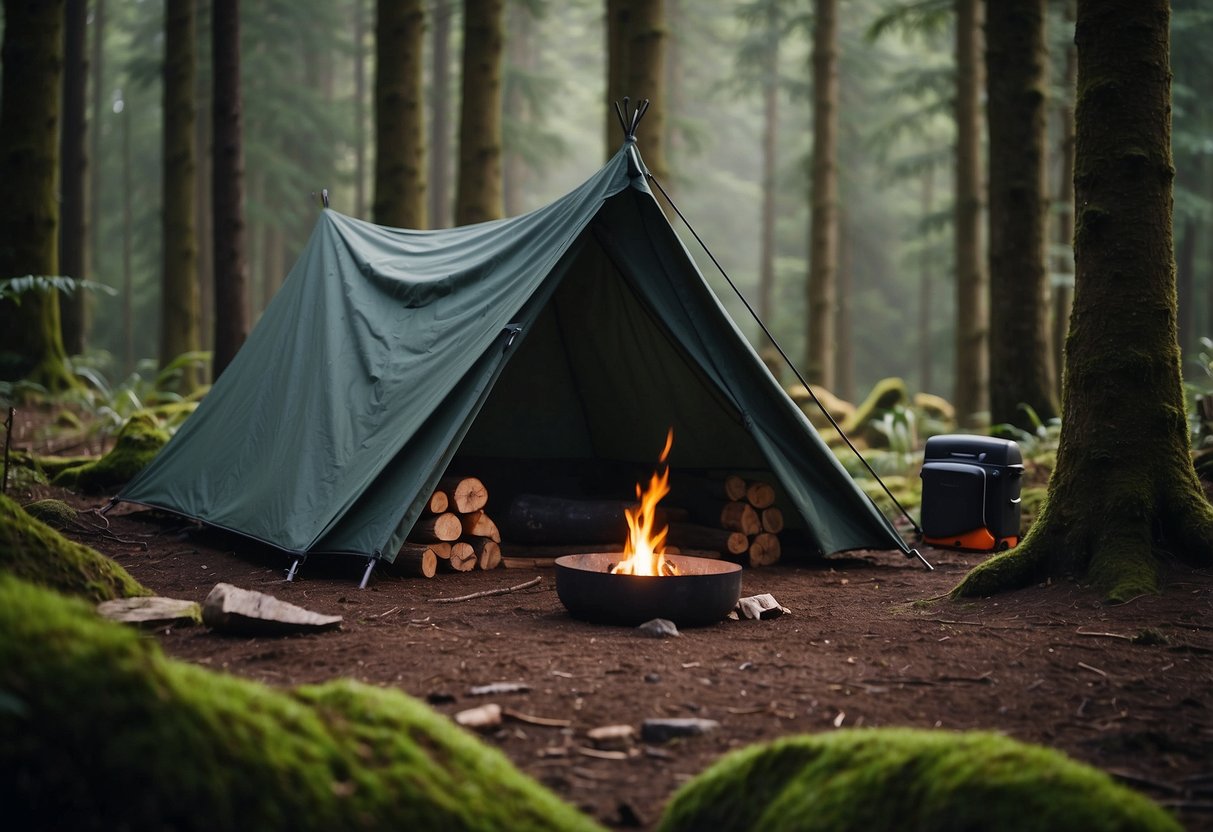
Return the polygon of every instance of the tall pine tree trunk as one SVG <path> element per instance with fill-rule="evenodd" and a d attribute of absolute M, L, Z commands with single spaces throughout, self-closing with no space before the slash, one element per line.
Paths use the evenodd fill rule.
<path fill-rule="evenodd" d="M 240 79 L 240 0 L 213 0 L 212 19 L 212 57 L 213 67 L 212 122 L 213 129 L 212 198 L 214 246 L 214 342 L 213 377 L 217 379 L 235 356 L 247 336 L 249 328 L 248 299 L 248 263 L 246 248 L 244 157 L 242 133 L 243 109 Z"/>
<path fill-rule="evenodd" d="M 1077 64 L 1076 52 L 1072 43 L 1067 46 L 1065 66 L 1065 97 L 1057 112 L 1061 125 L 1061 169 L 1057 194 L 1058 210 L 1054 213 L 1057 223 L 1055 240 L 1058 244 L 1072 251 L 1065 259 L 1065 273 L 1072 275 L 1073 259 L 1072 252 L 1074 228 L 1074 110 L 1072 104 L 1076 86 Z M 1070 311 L 1072 300 L 1072 284 L 1061 282 L 1053 289 L 1052 342 L 1057 389 L 1061 390 L 1065 340 L 1068 332 Z M 1073 0 L 1068 0 L 1066 8 L 1066 21 L 1073 24 L 1074 12 Z"/>
<path fill-rule="evenodd" d="M 934 358 L 931 334 L 931 326 L 934 316 L 932 305 L 934 264 L 929 239 L 924 241 L 920 271 L 918 322 L 918 347 L 919 385 L 922 392 L 931 393 L 934 389 L 934 379 L 933 374 Z M 922 208 L 921 214 L 924 219 L 930 217 L 934 210 L 934 172 L 929 167 L 923 174 Z"/>
<path fill-rule="evenodd" d="M 1165 0 L 1079 0 L 1077 9 L 1078 93 L 1076 112 L 1076 284 L 1066 355 L 1061 439 L 1045 505 L 1021 546 L 979 566 L 953 591 L 959 595 L 984 595 L 1061 575 L 1086 576 L 1109 601 L 1124 601 L 1159 589 L 1158 566 L 1164 553 L 1204 566 L 1213 565 L 1213 512 L 1192 469 L 1177 342 L 1172 223 L 1174 171 L 1170 140 L 1169 3 Z"/>
<path fill-rule="evenodd" d="M 0 202 L 0 280 L 27 275 L 53 276 L 58 274 L 57 238 L 58 214 L 55 185 L 58 162 L 58 140 L 64 1 L 5 0 L 0 103 L 0 181 L 7 192 Z M 58 296 L 53 292 L 24 292 L 19 304 L 13 301 L 0 302 L 0 379 L 28 378 L 57 390 L 74 384 L 65 362 Z"/>
<path fill-rule="evenodd" d="M 353 41 L 354 131 L 355 173 L 354 216 L 365 217 L 366 213 L 366 73 L 366 0 L 353 0 Z"/>
<path fill-rule="evenodd" d="M 669 169 L 665 153 L 666 105 L 664 92 L 665 74 L 665 46 L 667 34 L 662 0 L 632 0 L 624 77 L 624 94 L 631 96 L 633 102 L 647 98 L 650 103 L 639 134 L 645 164 L 658 181 L 663 182 L 668 179 Z"/>
<path fill-rule="evenodd" d="M 134 231 L 133 212 L 133 166 L 130 123 L 132 117 L 128 100 L 123 98 L 121 108 L 117 110 L 121 134 L 122 232 L 122 318 L 123 366 L 126 373 L 134 372 L 136 362 L 134 340 L 133 240 Z"/>
<path fill-rule="evenodd" d="M 523 4 L 510 4 L 506 12 L 506 27 L 507 73 L 504 85 L 505 110 L 515 122 L 527 122 L 534 118 L 530 104 L 522 87 L 523 76 L 535 75 L 537 67 L 537 51 L 534 43 L 535 21 L 531 9 Z M 505 147 L 503 155 L 503 195 L 505 215 L 516 216 L 524 212 L 524 198 L 530 176 L 526 158 L 521 147 Z"/>
<path fill-rule="evenodd" d="M 813 74 L 813 141 L 810 195 L 811 210 L 809 250 L 810 268 L 807 292 L 808 336 L 805 364 L 807 380 L 831 390 L 835 387 L 835 314 L 838 259 L 838 194 L 837 171 L 838 137 L 838 33 L 837 0 L 814 0 L 815 15 L 812 58 Z"/>
<path fill-rule="evenodd" d="M 776 206 L 778 159 L 780 22 L 778 7 L 772 3 L 766 9 L 765 41 L 767 50 L 762 82 L 763 117 L 762 148 L 762 196 L 761 207 L 758 296 L 757 311 L 761 321 L 770 327 L 774 310 L 776 224 Z M 778 379 L 780 360 L 768 338 L 763 335 L 763 357 L 768 367 Z"/>
<path fill-rule="evenodd" d="M 614 105 L 623 106 L 623 97 L 628 96 L 630 100 L 636 98 L 635 93 L 628 91 L 626 69 L 633 0 L 606 0 L 606 44 L 607 61 L 605 130 L 604 137 L 605 156 L 608 160 L 618 149 L 623 140 Z"/>
<path fill-rule="evenodd" d="M 196 117 L 195 97 L 197 66 L 196 53 L 196 17 L 194 0 L 165 0 L 165 25 L 163 116 L 163 263 L 159 360 L 163 367 L 183 353 L 200 349 L 200 299 L 197 272 L 196 201 L 197 173 L 195 121 Z M 182 391 L 192 391 L 197 385 L 197 373 L 188 367 L 182 377 Z"/>
<path fill-rule="evenodd" d="M 1034 422 L 1020 405 L 1031 407 L 1042 421 L 1051 419 L 1058 413 L 1048 327 L 1048 284 L 1045 228 L 1048 203 L 1046 184 L 1047 49 L 1045 43 L 1046 0 L 1022 0 L 1012 3 L 986 0 L 987 112 L 989 127 L 989 253 L 990 307 L 998 312 L 990 317 L 989 359 L 990 413 L 993 424 L 1010 423 L 1031 431 Z"/>
<path fill-rule="evenodd" d="M 101 164 L 102 126 L 104 115 L 108 108 L 104 71 L 105 0 L 94 0 L 93 7 L 91 39 L 91 64 L 90 149 L 91 163 L 89 169 L 90 178 L 89 189 L 89 249 L 90 255 L 89 270 L 92 275 L 100 277 L 106 276 L 101 261 L 100 229 L 102 210 Z"/>
<path fill-rule="evenodd" d="M 422 60 L 424 29 L 424 12 L 422 0 L 379 0 L 376 27 L 375 117 L 376 121 L 374 218 L 377 223 L 403 228 L 423 228 L 427 227 L 425 181 L 425 152 L 423 127 Z"/>
<path fill-rule="evenodd" d="M 458 175 L 455 211 L 455 224 L 465 225 L 503 217 L 502 156 L 501 120 L 502 114 L 502 70 L 504 19 L 504 0 L 466 0 L 464 7 L 464 32 Z"/>
<path fill-rule="evenodd" d="M 835 307 L 835 360 L 833 392 L 846 401 L 857 401 L 857 394 L 854 367 L 853 299 L 855 292 L 855 235 L 848 225 L 846 211 L 839 211 L 839 258 L 837 274 L 837 301 Z"/>
<path fill-rule="evenodd" d="M 88 64 L 87 33 L 88 0 L 66 0 L 64 37 L 63 122 L 60 134 L 60 194 L 59 269 L 62 274 L 79 279 L 93 277 L 89 262 L 88 193 L 89 162 L 88 157 L 87 94 Z M 61 299 L 61 324 L 65 349 L 70 356 L 84 353 L 87 337 L 87 292 L 78 291 Z"/>
<path fill-rule="evenodd" d="M 982 212 L 981 115 L 980 101 L 983 83 L 981 0 L 956 0 L 957 72 L 956 116 L 957 138 L 954 212 L 956 302 L 954 403 L 959 423 L 965 427 L 977 427 L 988 408 L 988 289 L 983 257 Z"/>
<path fill-rule="evenodd" d="M 450 151 L 452 140 L 450 95 L 451 91 L 450 71 L 451 67 L 450 41 L 452 28 L 453 0 L 436 0 L 432 9 L 430 118 L 429 129 L 429 217 L 431 228 L 446 228 L 451 222 L 451 187 L 452 159 Z"/>

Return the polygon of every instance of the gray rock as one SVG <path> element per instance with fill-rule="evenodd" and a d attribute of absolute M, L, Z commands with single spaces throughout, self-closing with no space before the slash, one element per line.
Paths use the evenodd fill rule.
<path fill-rule="evenodd" d="M 641 733 L 642 739 L 646 742 L 659 743 L 666 742 L 675 738 L 701 735 L 716 730 L 720 727 L 720 723 L 714 720 L 699 718 L 657 718 L 645 720 L 642 724 Z"/>
<path fill-rule="evenodd" d="M 213 630 L 227 634 L 250 635 L 277 635 L 328 630 L 338 628 L 343 617 L 320 614 L 277 599 L 264 593 L 242 589 L 226 583 L 219 583 L 209 593 L 203 604 L 202 614 L 203 622 Z"/>
<path fill-rule="evenodd" d="M 681 635 L 673 622 L 666 619 L 656 618 L 639 625 L 637 628 L 640 632 L 651 637 L 657 638 L 678 637 Z"/>
<path fill-rule="evenodd" d="M 201 609 L 196 602 L 157 596 L 142 596 L 104 601 L 98 605 L 97 611 L 101 616 L 114 621 L 152 628 L 195 625 L 201 622 Z"/>

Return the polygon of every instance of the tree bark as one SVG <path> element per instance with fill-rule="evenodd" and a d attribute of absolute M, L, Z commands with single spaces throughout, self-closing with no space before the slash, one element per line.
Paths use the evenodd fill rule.
<path fill-rule="evenodd" d="M 102 275 L 101 260 L 100 225 L 102 212 L 101 187 L 101 149 L 102 121 L 107 108 L 107 103 L 104 70 L 104 45 L 106 0 L 94 0 L 90 50 L 92 54 L 91 64 L 90 145 L 91 164 L 89 168 L 89 272 L 94 275 Z"/>
<path fill-rule="evenodd" d="M 213 128 L 212 193 L 214 248 L 214 335 L 213 378 L 218 378 L 240 349 L 249 331 L 248 294 L 249 272 L 246 244 L 242 93 L 240 83 L 240 0 L 213 0 L 212 17 L 212 60 L 213 64 L 212 119 Z"/>
<path fill-rule="evenodd" d="M 630 21 L 627 34 L 627 49 L 624 70 L 624 94 L 630 96 L 634 103 L 647 98 L 650 103 L 638 135 L 643 136 L 642 147 L 645 164 L 658 181 L 667 181 L 669 172 L 665 150 L 666 114 L 665 89 L 665 46 L 667 34 L 662 0 L 631 0 Z"/>
<path fill-rule="evenodd" d="M 807 382 L 833 390 L 835 385 L 835 314 L 838 255 L 838 192 L 837 188 L 838 118 L 838 33 L 837 0 L 814 0 L 815 15 L 812 56 L 813 78 L 813 143 L 811 173 L 810 265 L 807 295 L 808 319 L 808 343 L 805 364 Z"/>
<path fill-rule="evenodd" d="M 762 195 L 761 208 L 758 295 L 758 318 L 770 327 L 774 310 L 776 227 L 779 107 L 779 90 L 780 86 L 779 67 L 781 18 L 778 5 L 770 2 L 766 8 L 766 60 L 763 70 L 762 89 L 763 111 L 762 153 Z M 764 333 L 762 343 L 764 354 L 774 347 Z M 781 362 L 771 361 L 767 363 L 778 368 Z"/>
<path fill-rule="evenodd" d="M 27 275 L 58 275 L 57 231 L 59 218 L 54 185 L 58 163 L 58 139 L 64 1 L 28 2 L 5 0 L 0 103 L 0 179 L 7 192 L 0 204 L 0 280 Z M 59 300 L 56 292 L 25 292 L 18 302 L 0 302 L 0 378 L 13 379 L 27 377 L 55 390 L 72 386 L 61 333 Z"/>
<path fill-rule="evenodd" d="M 452 133 L 450 117 L 451 67 L 450 43 L 452 26 L 453 4 L 450 0 L 436 0 L 432 9 L 431 62 L 429 144 L 429 223 L 432 228 L 445 228 L 450 224 L 452 215 L 450 194 Z"/>
<path fill-rule="evenodd" d="M 988 407 L 988 318 L 987 277 L 983 262 L 982 210 L 981 125 L 980 99 L 984 74 L 981 53 L 981 0 L 956 0 L 957 68 L 956 120 L 957 134 L 954 221 L 956 289 L 955 382 L 954 404 L 961 427 L 975 427 L 982 423 Z"/>
<path fill-rule="evenodd" d="M 464 37 L 459 135 L 459 158 L 455 213 L 455 225 L 465 225 L 501 218 L 504 214 L 502 175 L 502 135 L 501 131 L 504 0 L 466 0 L 464 7 Z"/>
<path fill-rule="evenodd" d="M 626 89 L 626 71 L 628 36 L 631 23 L 631 12 L 632 0 L 607 0 L 606 5 L 606 88 L 607 92 L 604 141 L 605 159 L 610 159 L 619 148 L 623 138 L 615 109 L 616 102 L 622 107 L 624 96 L 634 97 Z"/>
<path fill-rule="evenodd" d="M 1073 266 L 1074 204 L 1073 176 L 1074 170 L 1074 117 L 1073 98 L 1075 94 L 1077 67 L 1076 52 L 1072 43 L 1067 48 L 1065 67 L 1065 97 L 1057 112 L 1061 123 L 1061 171 L 1058 187 L 1057 201 L 1060 209 L 1054 214 L 1057 219 L 1056 242 L 1072 250 L 1066 260 L 1066 273 L 1072 275 Z M 1060 369 L 1064 367 L 1064 345 L 1069 326 L 1069 319 L 1072 300 L 1072 285 L 1063 283 L 1055 288 L 1053 300 L 1052 329 L 1052 347 L 1055 367 L 1057 371 L 1055 382 L 1060 392 L 1062 382 Z M 1072 24 L 1074 16 L 1073 0 L 1068 1 L 1066 7 L 1066 21 Z"/>
<path fill-rule="evenodd" d="M 1075 198 L 1077 207 L 1075 296 L 1067 345 L 1061 441 L 1044 506 L 1021 546 L 978 567 L 953 591 L 957 596 L 985 595 L 1065 574 L 1084 576 L 1111 602 L 1158 591 L 1158 563 L 1164 552 L 1206 567 L 1213 563 L 1213 511 L 1200 486 L 1191 462 L 1177 342 L 1172 223 L 1174 169 L 1170 149 L 1169 3 L 1165 0 L 1079 0 L 1077 9 L 1078 91 L 1076 118 Z"/>
<path fill-rule="evenodd" d="M 920 275 L 918 321 L 918 357 L 920 390 L 929 393 L 934 389 L 933 371 L 934 357 L 932 346 L 931 327 L 934 316 L 932 307 L 933 271 L 934 264 L 929 243 L 923 247 Z M 930 216 L 934 209 L 934 172 L 928 168 L 923 175 L 922 209 L 921 214 L 924 219 Z"/>
<path fill-rule="evenodd" d="M 990 317 L 989 357 L 990 417 L 993 424 L 1009 423 L 1030 431 L 1035 424 L 1020 405 L 1028 405 L 1045 422 L 1058 414 L 1049 337 L 1047 263 L 1045 230 L 1048 199 L 1046 189 L 1047 50 L 1045 40 L 1046 0 L 1010 3 L 986 0 L 987 112 L 989 127 L 989 255 L 990 307 L 998 312 Z"/>
<path fill-rule="evenodd" d="M 426 214 L 425 147 L 423 127 L 422 60 L 425 25 L 422 0 L 379 0 L 376 27 L 375 115 L 376 119 L 374 219 L 377 223 L 404 228 L 425 228 L 428 224 Z"/>
<path fill-rule="evenodd" d="M 92 278 L 92 270 L 89 263 L 88 190 L 89 172 L 87 106 L 88 54 L 87 36 L 88 0 L 66 0 L 64 37 L 63 122 L 60 134 L 60 191 L 59 272 L 75 279 Z M 65 349 L 70 356 L 84 353 L 87 337 L 87 293 L 79 290 L 61 298 L 61 324 Z"/>
<path fill-rule="evenodd" d="M 198 288 L 196 221 L 197 154 L 195 129 L 196 45 L 196 20 L 194 0 L 165 0 L 165 27 L 163 110 L 163 261 L 159 360 L 163 367 L 183 353 L 200 349 L 200 297 Z M 198 377 L 192 366 L 182 371 L 181 388 L 184 393 L 197 387 Z"/>
<path fill-rule="evenodd" d="M 353 50 L 354 120 L 355 181 L 354 212 L 355 216 L 366 217 L 366 40 L 366 0 L 353 0 Z"/>

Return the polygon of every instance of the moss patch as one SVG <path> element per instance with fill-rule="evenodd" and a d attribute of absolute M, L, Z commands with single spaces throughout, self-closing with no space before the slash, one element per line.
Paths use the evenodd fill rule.
<path fill-rule="evenodd" d="M 58 530 L 62 530 L 76 524 L 77 512 L 64 501 L 52 499 L 45 499 L 32 502 L 24 506 L 24 510 L 29 516 Z"/>
<path fill-rule="evenodd" d="M 945 832 L 980 829 L 986 832 L 1072 829 L 1131 830 L 1180 830 L 1174 819 L 1150 800 L 1112 781 L 1107 775 L 1048 749 L 1025 745 L 993 733 L 957 733 L 877 728 L 789 738 L 730 754 L 677 792 L 658 827 L 661 832 L 700 830 L 859 830 L 866 832 L 918 829 Z"/>
<path fill-rule="evenodd" d="M 52 484 L 86 493 L 101 493 L 113 490 L 126 483 L 141 471 L 168 441 L 169 435 L 160 425 L 155 416 L 146 411 L 137 411 L 130 418 L 117 435 L 114 447 L 98 460 L 81 465 L 64 469 L 53 479 Z"/>
<path fill-rule="evenodd" d="M 887 439 L 878 431 L 870 426 L 870 422 L 883 412 L 891 409 L 898 405 L 906 405 L 909 401 L 908 389 L 904 380 L 896 377 L 889 377 L 877 382 L 867 396 L 842 425 L 843 432 L 851 437 L 862 437 L 869 447 L 882 447 L 888 444 Z"/>
<path fill-rule="evenodd" d="M 119 565 L 92 549 L 66 539 L 51 527 L 27 514 L 17 503 L 0 494 L 0 573 L 9 573 L 32 583 L 98 602 L 116 598 L 150 594 Z"/>
<path fill-rule="evenodd" d="M 398 692 L 342 681 L 283 692 L 164 658 L 158 646 L 130 629 L 99 620 L 85 605 L 0 576 L 0 695 L 11 707 L 0 707 L 0 768 L 13 774 L 0 780 L 0 798 L 17 828 L 218 830 L 223 829 L 290 829 L 294 831 L 348 829 L 537 830 L 596 830 L 600 827 L 514 768 L 508 760 L 421 703 Z"/>

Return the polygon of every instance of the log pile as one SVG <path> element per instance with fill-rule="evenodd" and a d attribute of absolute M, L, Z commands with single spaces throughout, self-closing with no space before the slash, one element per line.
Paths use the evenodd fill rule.
<path fill-rule="evenodd" d="M 406 543 L 402 545 L 395 562 L 396 569 L 404 574 L 432 578 L 438 571 L 467 572 L 476 569 L 494 569 L 501 565 L 501 533 L 487 512 L 488 490 L 480 479 L 470 476 L 447 476 L 442 479 L 426 504 L 423 515 L 415 524 Z"/>
<path fill-rule="evenodd" d="M 758 480 L 748 480 L 736 474 L 730 474 L 719 485 L 714 481 L 684 479 L 675 484 L 672 497 L 685 500 L 696 506 L 699 519 L 707 524 L 716 519 L 718 527 L 734 534 L 723 556 L 751 567 L 769 566 L 779 561 L 781 554 L 781 544 L 778 536 L 785 526 L 782 510 L 776 506 L 776 491 L 771 483 Z"/>

